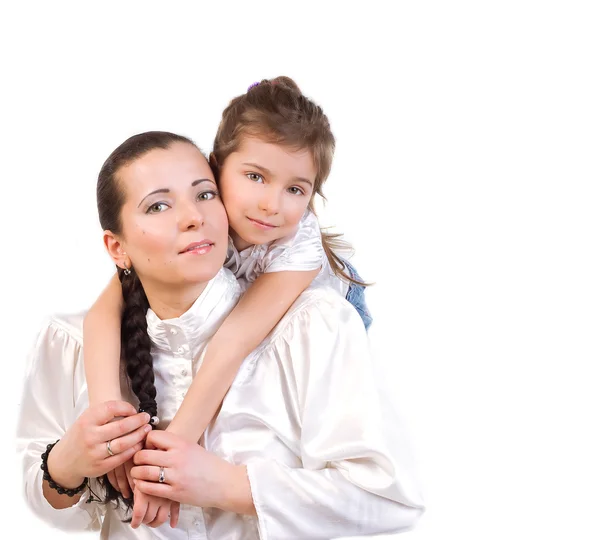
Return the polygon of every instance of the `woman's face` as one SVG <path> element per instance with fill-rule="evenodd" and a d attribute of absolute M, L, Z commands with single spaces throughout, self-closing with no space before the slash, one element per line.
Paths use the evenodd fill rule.
<path fill-rule="evenodd" d="M 118 180 L 125 193 L 125 203 L 121 211 L 122 233 L 118 239 L 122 250 L 126 255 L 145 287 L 183 287 L 208 281 L 216 275 L 225 260 L 228 243 L 228 222 L 212 172 L 205 158 L 197 148 L 189 144 L 176 142 L 167 149 L 154 149 L 118 171 Z"/>
<path fill-rule="evenodd" d="M 237 249 L 244 249 L 250 245 L 267 243 L 294 233 L 312 197 L 316 175 L 316 171 L 311 152 L 307 150 L 293 151 L 278 145 L 265 142 L 257 138 L 245 137 L 238 151 L 231 154 L 226 158 L 220 172 L 220 185 L 222 198 L 226 208 L 231 230 L 231 235 Z"/>

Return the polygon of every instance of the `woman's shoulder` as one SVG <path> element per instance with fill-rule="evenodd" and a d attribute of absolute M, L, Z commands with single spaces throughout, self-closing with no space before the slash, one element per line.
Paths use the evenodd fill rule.
<path fill-rule="evenodd" d="M 64 343 L 71 342 L 74 346 L 83 347 L 83 322 L 86 312 L 86 310 L 78 313 L 56 313 L 47 316 L 41 325 L 39 330 L 36 346 L 42 346 L 45 342 L 55 343 L 58 339 Z"/>

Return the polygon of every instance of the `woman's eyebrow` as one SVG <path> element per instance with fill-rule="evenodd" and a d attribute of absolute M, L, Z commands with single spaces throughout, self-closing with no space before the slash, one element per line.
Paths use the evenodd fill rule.
<path fill-rule="evenodd" d="M 138 209 L 139 208 L 145 199 L 150 196 L 154 194 L 161 193 L 168 193 L 171 191 L 167 188 L 162 188 L 153 191 L 148 194 L 142 199 L 138 205 Z M 206 182 L 214 183 L 211 179 L 205 178 L 201 179 L 194 180 L 191 184 L 192 188 L 193 187 L 199 184 L 199 183 Z"/>
<path fill-rule="evenodd" d="M 199 184 L 199 183 L 206 182 L 214 183 L 211 179 L 205 178 L 201 179 L 199 179 L 192 182 L 191 186 L 193 187 Z"/>
<path fill-rule="evenodd" d="M 150 196 L 157 193 L 168 193 L 171 191 L 167 188 L 162 188 L 153 191 L 145 196 L 140 202 L 138 205 L 138 209 L 139 208 L 145 199 Z"/>

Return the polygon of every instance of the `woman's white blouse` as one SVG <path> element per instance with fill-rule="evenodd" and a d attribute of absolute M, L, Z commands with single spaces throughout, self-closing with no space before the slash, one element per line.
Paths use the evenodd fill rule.
<path fill-rule="evenodd" d="M 296 231 L 288 236 L 269 243 L 252 246 L 241 251 L 237 250 L 230 238 L 225 267 L 232 271 L 244 287 L 255 281 L 260 274 L 272 272 L 287 271 L 308 271 L 322 269 L 313 281 L 314 286 L 326 285 L 331 287 L 345 297 L 348 290 L 348 282 L 339 278 L 333 271 L 325 253 L 322 243 L 321 230 L 316 215 L 308 209 L 303 216 Z"/>
<path fill-rule="evenodd" d="M 264 342 L 245 360 L 217 416 L 200 441 L 210 451 L 235 464 L 246 464 L 258 517 L 243 516 L 213 508 L 203 509 L 182 505 L 178 527 L 172 530 L 168 523 L 154 530 L 143 525 L 135 530 L 123 521 L 122 511 L 93 502 L 87 504 L 87 490 L 70 508 L 58 510 L 51 507 L 42 494 L 41 455 L 48 443 L 58 440 L 88 406 L 83 360 L 82 335 L 83 314 L 52 317 L 40 334 L 30 356 L 17 435 L 23 461 L 26 498 L 35 513 L 56 527 L 67 530 L 100 529 L 102 539 L 220 539 L 302 540 L 394 532 L 410 529 L 422 512 L 421 501 L 406 454 L 407 445 L 398 425 L 383 425 L 381 404 L 375 386 L 365 329 L 354 308 L 328 287 L 306 290 Z M 150 310 L 147 317 L 149 333 L 155 346 L 153 355 L 161 429 L 170 422 L 182 401 L 195 373 L 199 369 L 208 340 L 237 302 L 240 290 L 233 275 L 224 268 L 209 284 L 190 310 L 177 319 L 161 320 Z M 135 406 L 137 402 L 123 385 L 124 394 Z M 392 446 L 385 438 L 393 431 L 396 441 Z"/>

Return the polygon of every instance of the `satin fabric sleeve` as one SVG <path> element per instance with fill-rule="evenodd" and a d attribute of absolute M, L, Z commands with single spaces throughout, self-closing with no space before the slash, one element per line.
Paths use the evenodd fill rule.
<path fill-rule="evenodd" d="M 296 411 L 288 411 L 300 421 L 299 457 L 303 467 L 294 468 L 266 459 L 257 459 L 246 464 L 257 514 L 261 540 L 288 539 L 330 539 L 344 536 L 369 535 L 406 531 L 413 526 L 424 510 L 407 449 L 408 443 L 400 425 L 384 425 L 379 397 L 376 387 L 365 329 L 357 313 L 347 302 L 332 293 L 294 315 L 292 324 L 274 340 L 272 349 L 263 353 L 275 356 L 273 360 L 282 366 L 296 393 Z M 395 446 L 386 439 L 385 430 L 395 430 Z"/>
<path fill-rule="evenodd" d="M 321 230 L 316 216 L 311 212 L 307 212 L 301 221 L 295 234 L 291 236 L 275 241 L 268 248 L 260 263 L 260 273 L 264 273 L 284 271 L 306 271 L 320 269 L 326 256 L 322 245 Z"/>
<path fill-rule="evenodd" d="M 76 419 L 75 412 L 76 388 L 76 381 L 80 380 L 76 367 L 82 368 L 83 355 L 80 341 L 72 336 L 68 325 L 61 324 L 55 320 L 50 320 L 38 336 L 37 341 L 30 352 L 24 382 L 20 414 L 17 429 L 17 449 L 22 459 L 25 497 L 28 504 L 34 513 L 42 519 L 55 527 L 68 531 L 83 530 L 96 530 L 100 528 L 100 511 L 96 503 L 85 503 L 90 494 L 88 489 L 73 497 L 73 506 L 65 509 L 54 509 L 42 494 L 43 472 L 40 468 L 41 456 L 48 444 L 60 439 Z"/>

